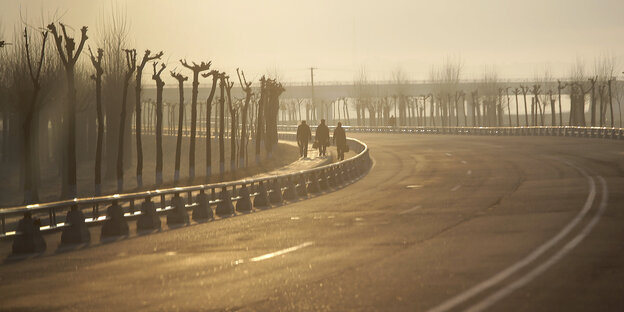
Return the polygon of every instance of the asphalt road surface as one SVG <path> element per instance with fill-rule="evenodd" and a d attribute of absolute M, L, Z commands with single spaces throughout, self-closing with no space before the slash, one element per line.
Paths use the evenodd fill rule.
<path fill-rule="evenodd" d="M 315 311 L 624 311 L 624 143 L 608 140 L 553 137 L 480 137 L 417 135 L 354 134 L 369 145 L 375 164 L 366 177 L 341 189 L 308 199 L 255 213 L 129 239 L 0 265 L 0 311 L 100 310 L 107 311 L 164 310 Z"/>

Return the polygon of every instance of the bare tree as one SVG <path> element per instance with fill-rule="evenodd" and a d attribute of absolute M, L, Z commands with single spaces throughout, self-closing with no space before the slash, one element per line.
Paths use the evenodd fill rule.
<path fill-rule="evenodd" d="M 174 178 L 174 183 L 178 184 L 180 177 L 181 146 L 183 130 L 184 114 L 184 82 L 188 80 L 188 76 L 183 76 L 182 74 L 171 71 L 171 76 L 178 81 L 179 95 L 179 103 L 178 124 L 177 135 L 176 152 Z"/>
<path fill-rule="evenodd" d="M 157 66 L 158 62 L 153 62 L 153 72 L 152 79 L 156 81 L 157 94 L 156 97 L 156 178 L 155 176 L 156 185 L 162 185 L 163 181 L 163 150 L 162 146 L 163 116 L 163 91 L 165 83 L 161 78 L 161 74 L 167 66 L 163 62 L 159 70 L 157 70 Z"/>
<path fill-rule="evenodd" d="M 52 34 L 62 63 L 65 68 L 67 81 L 68 97 L 68 132 L 67 151 L 68 158 L 67 179 L 68 185 L 67 194 L 63 197 L 75 197 L 77 193 L 76 149 L 76 133 L 75 129 L 76 119 L 76 99 L 75 76 L 75 65 L 81 53 L 87 38 L 87 26 L 81 27 L 81 38 L 77 48 L 74 39 L 67 34 L 65 25 L 61 23 L 62 36 L 58 33 L 55 24 L 51 23 L 48 28 Z M 63 48 L 63 39 L 65 43 L 65 51 Z"/>
<path fill-rule="evenodd" d="M 211 62 L 206 63 L 201 61 L 201 64 L 192 63 L 192 66 L 188 64 L 186 60 L 180 60 L 181 64 L 185 67 L 193 71 L 193 86 L 192 91 L 191 114 L 191 135 L 190 140 L 189 163 L 189 179 L 193 180 L 195 176 L 195 147 L 196 131 L 197 109 L 197 105 L 198 89 L 199 83 L 198 81 L 200 73 L 210 69 Z"/>
<path fill-rule="evenodd" d="M 119 131 L 117 165 L 117 192 L 123 192 L 124 176 L 123 158 L 124 152 L 124 143 L 125 123 L 127 111 L 127 95 L 130 81 L 136 69 L 136 50 L 132 49 L 125 49 L 126 56 L 127 70 L 125 75 L 122 95 L 121 112 Z"/>
<path fill-rule="evenodd" d="M 563 126 L 562 113 L 561 94 L 561 90 L 562 90 L 568 86 L 567 82 L 562 84 L 560 80 L 557 80 L 558 86 L 557 84 L 558 95 L 559 113 L 559 126 Z"/>
<path fill-rule="evenodd" d="M 35 152 L 37 143 L 38 124 L 37 120 L 39 108 L 37 106 L 38 96 L 41 90 L 40 80 L 45 54 L 45 49 L 48 33 L 47 31 L 42 31 L 41 51 L 37 63 L 34 64 L 30 53 L 30 44 L 27 27 L 24 27 L 24 44 L 26 59 L 30 80 L 32 84 L 32 90 L 28 106 L 24 110 L 24 117 L 22 125 L 25 140 L 24 145 L 24 166 L 25 170 L 24 181 L 24 203 L 29 203 L 38 201 L 38 191 L 35 174 L 34 166 L 35 160 L 32 155 L 39 155 Z"/>
<path fill-rule="evenodd" d="M 102 61 L 104 50 L 100 48 L 97 49 L 97 55 L 94 55 L 89 46 L 90 59 L 96 71 L 91 77 L 95 82 L 96 86 L 96 106 L 98 130 L 96 148 L 95 171 L 94 180 L 95 178 L 95 195 L 97 196 L 101 195 L 101 173 L 102 153 L 104 130 L 104 121 L 102 109 L 102 76 L 104 72 L 102 65 Z"/>
<path fill-rule="evenodd" d="M 141 135 L 141 131 L 142 127 L 141 122 L 141 99 L 142 77 L 143 70 L 147 62 L 162 58 L 163 52 L 161 51 L 153 55 L 152 55 L 150 50 L 146 50 L 139 65 L 136 65 L 135 105 L 135 127 L 136 137 L 137 163 L 136 171 L 137 187 L 142 187 L 143 183 L 142 177 L 143 165 L 143 155 Z"/>
<path fill-rule="evenodd" d="M 206 102 L 206 162 L 206 180 L 207 182 L 212 173 L 211 165 L 212 161 L 212 150 L 211 145 L 212 141 L 211 134 L 211 120 L 212 106 L 213 100 L 217 86 L 217 82 L 218 82 L 220 78 L 220 74 L 218 70 L 213 70 L 208 73 L 202 75 L 205 79 L 212 75 L 212 86 L 208 98 Z"/>
<path fill-rule="evenodd" d="M 225 96 L 226 76 L 224 72 L 219 75 L 220 81 L 219 86 L 220 90 L 219 107 L 219 158 L 219 168 L 220 178 L 223 178 L 225 170 L 224 137 L 225 127 L 224 112 Z"/>
<path fill-rule="evenodd" d="M 524 103 L 525 121 L 525 126 L 529 126 L 529 116 L 528 112 L 526 96 L 529 91 L 530 90 L 528 86 L 521 85 L 520 87 L 523 95 Z"/>
<path fill-rule="evenodd" d="M 231 141 L 230 150 L 230 172 L 233 173 L 236 168 L 236 141 L 237 131 L 236 127 L 237 123 L 237 107 L 232 104 L 231 91 L 233 87 L 234 83 L 229 81 L 229 76 L 226 76 L 225 79 L 228 105 L 228 109 L 230 113 L 231 124 L 230 133 L 230 143 Z"/>
<path fill-rule="evenodd" d="M 241 136 L 239 152 L 239 167 L 244 167 L 245 165 L 244 161 L 247 153 L 246 147 L 247 137 L 247 115 L 250 101 L 253 94 L 251 87 L 252 82 L 247 82 L 246 78 L 243 71 L 239 71 L 237 67 L 237 73 L 240 85 L 242 89 L 245 93 L 245 98 L 241 113 Z M 242 80 L 240 79 L 242 75 Z"/>

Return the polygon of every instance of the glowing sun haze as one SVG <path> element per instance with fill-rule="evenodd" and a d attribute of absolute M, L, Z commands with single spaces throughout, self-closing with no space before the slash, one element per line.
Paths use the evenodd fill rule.
<path fill-rule="evenodd" d="M 529 78 L 549 67 L 555 76 L 565 76 L 577 58 L 583 58 L 589 66 L 595 57 L 606 54 L 615 55 L 620 66 L 624 57 L 624 20 L 621 15 L 624 10 L 624 0 L 542 0 L 508 1 L 501 0 L 375 1 L 362 0 L 354 1 L 287 1 L 279 0 L 251 1 L 188 1 L 142 0 L 127 1 L 39 0 L 21 1 L 3 0 L 0 4 L 0 21 L 4 38 L 11 42 L 13 29 L 20 25 L 20 13 L 32 25 L 40 25 L 42 16 L 46 19 L 57 17 L 77 30 L 83 25 L 89 26 L 92 48 L 97 34 L 97 21 L 104 15 L 109 18 L 114 6 L 124 11 L 131 26 L 130 47 L 141 51 L 148 48 L 154 51 L 163 50 L 170 65 L 182 57 L 191 61 L 212 60 L 215 67 L 229 72 L 240 66 L 254 77 L 266 72 L 278 73 L 283 81 L 309 81 L 309 66 L 317 67 L 315 79 L 321 81 L 351 81 L 358 70 L 363 66 L 372 80 L 390 79 L 393 71 L 400 67 L 410 79 L 427 79 L 431 66 L 441 64 L 445 56 L 461 57 L 464 64 L 463 79 L 481 76 L 484 66 L 494 66 L 502 78 Z"/>

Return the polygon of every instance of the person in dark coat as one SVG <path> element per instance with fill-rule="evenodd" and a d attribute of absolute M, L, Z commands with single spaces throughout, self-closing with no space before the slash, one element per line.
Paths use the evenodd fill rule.
<path fill-rule="evenodd" d="M 321 123 L 318 126 L 316 130 L 315 139 L 318 145 L 319 149 L 319 155 L 322 156 L 326 156 L 326 147 L 329 145 L 330 141 L 329 133 L 329 129 L 325 123 L 325 119 L 321 119 Z"/>
<path fill-rule="evenodd" d="M 299 147 L 300 153 L 300 157 L 302 157 L 307 158 L 308 142 L 312 139 L 311 135 L 311 131 L 305 120 L 303 120 L 297 129 L 297 142 Z"/>
<path fill-rule="evenodd" d="M 336 146 L 339 160 L 344 160 L 344 154 L 347 149 L 346 134 L 344 129 L 342 126 L 341 122 L 338 122 L 337 126 L 334 131 L 333 134 L 333 141 Z"/>

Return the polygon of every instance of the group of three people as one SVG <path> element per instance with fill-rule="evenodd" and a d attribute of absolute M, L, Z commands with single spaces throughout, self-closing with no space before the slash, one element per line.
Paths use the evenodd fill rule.
<path fill-rule="evenodd" d="M 321 119 L 321 123 L 317 127 L 315 135 L 315 142 L 319 150 L 319 156 L 326 156 L 326 149 L 330 142 L 329 129 L 325 123 L 325 119 Z M 312 140 L 311 130 L 304 119 L 297 129 L 297 140 L 300 151 L 300 156 L 306 158 L 307 158 L 308 143 Z M 340 160 L 344 160 L 344 154 L 348 149 L 346 139 L 346 132 L 339 121 L 333 133 L 333 141 L 337 148 L 338 158 Z"/>

